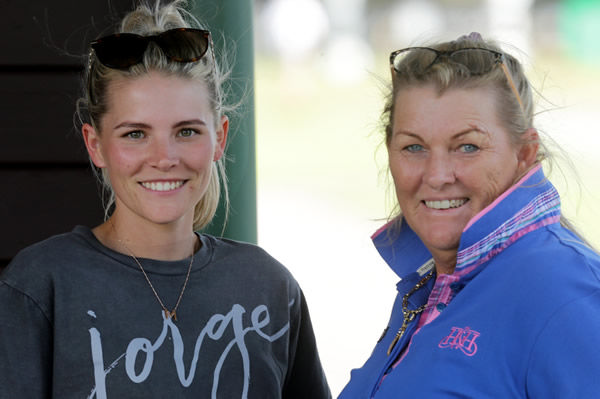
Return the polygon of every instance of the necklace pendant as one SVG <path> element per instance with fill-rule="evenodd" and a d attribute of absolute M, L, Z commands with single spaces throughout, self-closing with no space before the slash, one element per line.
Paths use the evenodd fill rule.
<path fill-rule="evenodd" d="M 420 281 L 408 292 L 403 296 L 402 306 L 403 322 L 400 328 L 393 339 L 387 351 L 387 355 L 389 356 L 398 342 L 404 334 L 408 326 L 408 324 L 415 320 L 416 316 L 422 312 L 427 306 L 427 304 L 423 305 L 416 309 L 412 310 L 408 310 L 408 300 L 411 295 L 425 285 L 425 284 L 433 275 L 433 269 Z"/>
<path fill-rule="evenodd" d="M 398 332 L 392 341 L 389 347 L 388 346 L 387 355 L 389 356 L 391 353 L 396 344 L 401 337 L 402 335 L 399 333 Z"/>
<path fill-rule="evenodd" d="M 170 311 L 169 311 L 166 309 L 163 310 L 166 319 L 172 319 L 175 321 L 177 321 L 176 310 Z"/>
<path fill-rule="evenodd" d="M 186 277 L 182 287 L 177 301 L 172 311 L 168 310 L 159 296 L 151 281 L 139 260 L 137 258 L 124 242 L 117 238 L 118 242 L 128 251 L 133 259 L 140 269 L 152 291 L 155 297 L 162 308 L 165 320 L 170 319 L 177 321 L 176 311 L 181 301 L 182 297 L 184 293 L 189 280 L 190 274 L 194 262 L 194 258 L 195 244 L 194 247 L 194 251 L 192 252 L 190 262 L 188 268 Z M 112 222 L 111 219 L 108 220 L 112 223 Z M 114 226 L 112 226 L 112 227 L 114 231 Z"/>
<path fill-rule="evenodd" d="M 389 356 L 392 352 L 398 341 L 401 339 L 405 332 L 407 326 L 405 321 L 403 324 L 396 334 L 389 347 L 388 346 L 387 355 Z"/>

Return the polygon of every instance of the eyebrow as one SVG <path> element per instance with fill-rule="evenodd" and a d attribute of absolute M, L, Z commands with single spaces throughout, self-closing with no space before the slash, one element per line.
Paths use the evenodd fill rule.
<path fill-rule="evenodd" d="M 121 128 L 146 129 L 150 129 L 152 125 L 145 124 L 147 123 L 125 121 L 115 126 L 114 130 Z M 196 125 L 200 125 L 207 126 L 206 122 L 200 119 L 193 119 L 189 120 L 186 120 L 178 122 L 172 128 L 178 128 L 183 126 Z"/>
<path fill-rule="evenodd" d="M 192 120 L 187 120 L 181 121 L 172 126 L 176 128 L 179 127 L 191 125 L 201 125 L 206 126 L 207 124 L 206 122 L 200 119 L 190 119 Z"/>
<path fill-rule="evenodd" d="M 470 133 L 476 133 L 484 135 L 486 135 L 486 132 L 477 127 L 473 126 L 470 127 L 452 136 L 452 139 L 457 139 L 461 137 Z"/>
<path fill-rule="evenodd" d="M 486 134 L 486 132 L 477 127 L 473 126 L 470 127 L 451 136 L 451 139 L 454 140 L 458 139 L 463 136 L 473 132 L 478 133 L 484 135 Z M 419 135 L 415 133 L 413 133 L 409 131 L 400 130 L 396 132 L 395 131 L 394 135 L 399 135 L 401 134 L 409 136 L 419 140 L 423 141 L 423 138 Z"/>
<path fill-rule="evenodd" d="M 146 124 L 142 123 L 132 122 L 125 121 L 113 127 L 115 128 L 112 129 L 116 130 L 120 128 L 133 128 L 140 129 L 149 128 L 150 126 Z"/>

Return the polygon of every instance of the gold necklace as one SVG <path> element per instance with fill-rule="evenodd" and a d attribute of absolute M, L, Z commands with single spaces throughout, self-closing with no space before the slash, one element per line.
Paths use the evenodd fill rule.
<path fill-rule="evenodd" d="M 121 240 L 117 238 L 117 241 L 126 249 L 137 264 L 142 272 L 145 278 L 153 292 L 156 298 L 163 310 L 164 314 L 167 319 L 173 318 L 175 322 L 179 319 L 177 319 L 176 311 L 180 303 L 188 282 L 194 259 L 195 246 L 193 247 L 191 258 L 186 277 L 181 290 L 177 301 L 173 309 L 170 312 L 164 304 L 150 280 L 149 277 L 142 266 L 140 262 L 126 244 Z"/>
<path fill-rule="evenodd" d="M 404 334 L 409 323 L 413 321 L 417 315 L 424 311 L 427 306 L 427 303 L 414 310 L 408 310 L 408 300 L 411 295 L 418 290 L 424 286 L 433 276 L 434 268 L 426 275 L 408 292 L 404 296 L 402 302 L 403 322 L 401 327 L 396 334 L 389 347 L 387 351 L 388 357 L 397 343 Z"/>

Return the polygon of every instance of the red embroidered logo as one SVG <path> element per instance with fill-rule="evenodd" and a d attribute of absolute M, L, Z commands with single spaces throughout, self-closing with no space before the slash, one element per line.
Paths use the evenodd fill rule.
<path fill-rule="evenodd" d="M 467 327 L 463 328 L 453 327 L 451 333 L 442 340 L 437 347 L 442 348 L 460 349 L 466 356 L 474 356 L 478 349 L 478 347 L 475 341 L 480 335 L 480 333 Z"/>

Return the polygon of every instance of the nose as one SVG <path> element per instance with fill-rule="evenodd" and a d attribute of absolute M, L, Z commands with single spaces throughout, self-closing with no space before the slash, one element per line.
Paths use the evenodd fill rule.
<path fill-rule="evenodd" d="M 455 170 L 455 166 L 451 159 L 450 154 L 439 152 L 431 152 L 428 161 L 427 159 L 426 169 L 424 175 L 424 182 L 432 188 L 436 190 L 442 189 L 445 185 L 454 183 L 456 179 Z"/>
<path fill-rule="evenodd" d="M 150 164 L 154 167 L 162 171 L 167 171 L 179 164 L 179 157 L 176 145 L 168 138 L 163 139 L 161 138 L 156 138 L 152 143 L 150 151 Z"/>

